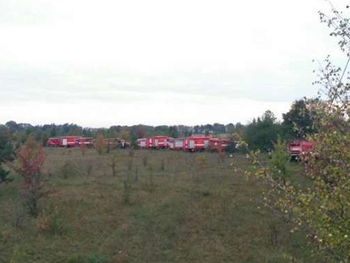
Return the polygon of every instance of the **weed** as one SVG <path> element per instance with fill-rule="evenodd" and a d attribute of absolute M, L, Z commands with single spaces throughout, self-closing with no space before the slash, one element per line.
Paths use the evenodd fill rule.
<path fill-rule="evenodd" d="M 133 167 L 134 163 L 133 157 L 132 159 L 131 157 L 128 161 L 128 171 L 131 171 Z"/>
<path fill-rule="evenodd" d="M 63 179 L 67 179 L 74 176 L 78 171 L 77 167 L 76 166 L 72 161 L 68 160 L 66 160 L 62 167 L 61 166 L 60 172 Z"/>
<path fill-rule="evenodd" d="M 152 193 L 155 191 L 154 175 L 153 170 L 153 166 L 149 166 L 149 185 L 148 189 L 149 187 L 149 192 Z"/>
<path fill-rule="evenodd" d="M 25 212 L 23 210 L 22 204 L 18 198 L 14 198 L 13 211 L 13 213 L 12 226 L 17 230 L 23 227 L 24 223 L 25 216 Z"/>
<path fill-rule="evenodd" d="M 36 221 L 36 225 L 37 229 L 45 233 L 53 235 L 60 235 L 64 233 L 64 217 L 62 214 L 62 208 L 56 205 L 52 205 L 48 207 L 43 209 L 41 213 L 39 215 Z"/>
<path fill-rule="evenodd" d="M 272 248 L 276 249 L 278 248 L 279 240 L 279 230 L 275 222 L 273 222 L 269 224 L 269 228 L 268 243 Z"/>
<path fill-rule="evenodd" d="M 126 204 L 130 205 L 131 203 L 131 198 L 132 186 L 130 178 L 130 171 L 129 171 L 124 179 L 123 186 L 124 186 L 123 199 L 123 203 Z"/>
<path fill-rule="evenodd" d="M 93 169 L 93 165 L 89 162 L 86 166 L 86 172 L 89 177 L 92 173 Z"/>
<path fill-rule="evenodd" d="M 143 155 L 142 162 L 144 167 L 147 167 L 148 163 L 148 157 L 146 154 L 144 157 Z"/>
<path fill-rule="evenodd" d="M 84 144 L 83 143 L 80 147 L 80 151 L 83 157 L 85 156 L 86 152 L 86 145 Z"/>
<path fill-rule="evenodd" d="M 139 169 L 137 166 L 135 169 L 135 174 L 134 181 L 137 182 L 138 182 L 139 178 Z"/>
<path fill-rule="evenodd" d="M 91 254 L 93 255 L 90 255 L 88 262 L 89 263 L 103 263 L 107 262 L 108 258 L 107 256 L 103 255 L 95 254 Z"/>
<path fill-rule="evenodd" d="M 165 159 L 163 158 L 161 158 L 161 162 L 160 169 L 161 171 L 165 171 Z"/>
<path fill-rule="evenodd" d="M 111 157 L 110 161 L 110 165 L 112 170 L 112 175 L 115 176 L 117 175 L 117 171 L 116 170 L 118 162 L 118 156 L 115 154 L 114 153 Z"/>
<path fill-rule="evenodd" d="M 130 149 L 128 153 L 129 157 L 134 157 L 135 153 L 136 152 L 132 149 Z"/>
<path fill-rule="evenodd" d="M 218 163 L 224 163 L 225 162 L 225 158 L 226 156 L 224 151 L 220 150 L 218 152 Z"/>
<path fill-rule="evenodd" d="M 91 254 L 90 256 L 86 256 L 76 255 L 71 256 L 66 262 L 61 262 L 64 263 L 100 263 L 104 263 L 108 262 L 108 257 L 104 255 L 96 254 Z"/>
<path fill-rule="evenodd" d="M 208 163 L 208 159 L 206 155 L 198 155 L 194 160 L 196 164 L 198 167 L 198 168 L 202 169 L 205 168 L 205 167 Z"/>

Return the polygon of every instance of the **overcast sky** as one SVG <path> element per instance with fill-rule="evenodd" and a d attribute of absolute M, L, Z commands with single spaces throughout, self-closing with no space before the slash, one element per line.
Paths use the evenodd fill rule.
<path fill-rule="evenodd" d="M 10 120 L 35 124 L 56 123 L 74 123 L 89 127 L 108 127 L 112 125 L 126 125 L 139 124 L 158 125 L 222 123 L 246 123 L 270 108 L 280 119 L 283 112 L 288 111 L 292 102 L 304 96 L 315 96 L 319 88 L 311 85 L 316 78 L 312 71 L 318 67 L 312 60 L 322 60 L 329 54 L 342 65 L 346 62 L 343 55 L 338 51 L 337 41 L 329 37 L 330 30 L 319 22 L 318 11 L 330 12 L 330 6 L 323 0 L 250 0 L 244 1 L 222 0 L 31 0 L 0 0 L 0 124 Z M 334 5 L 343 10 L 348 1 L 334 0 Z"/>

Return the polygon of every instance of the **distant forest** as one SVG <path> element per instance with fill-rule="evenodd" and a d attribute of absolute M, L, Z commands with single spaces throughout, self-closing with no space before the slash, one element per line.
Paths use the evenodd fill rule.
<path fill-rule="evenodd" d="M 158 126 L 139 125 L 127 126 L 114 125 L 108 128 L 90 128 L 82 127 L 76 124 L 71 124 L 67 123 L 62 125 L 53 124 L 37 125 L 36 126 L 25 123 L 17 123 L 14 121 L 8 121 L 7 123 L 0 125 L 0 139 L 10 141 L 14 144 L 22 144 L 26 139 L 30 135 L 34 136 L 36 140 L 40 142 L 45 146 L 48 138 L 62 136 L 73 135 L 77 135 L 96 138 L 99 133 L 106 138 L 120 138 L 134 143 L 139 138 L 161 135 L 169 136 L 174 138 L 187 137 L 196 134 L 202 134 L 228 137 L 235 133 L 240 134 L 248 143 L 252 149 L 259 149 L 264 151 L 268 151 L 273 148 L 273 143 L 276 142 L 278 137 L 288 140 L 303 138 L 308 134 L 315 132 L 313 126 L 313 114 L 307 106 L 310 99 L 303 99 L 294 102 L 289 112 L 283 114 L 283 120 L 279 122 L 273 113 L 268 110 L 260 117 L 254 119 L 249 124 L 245 125 L 238 123 L 222 124 L 218 123 L 202 125 L 190 126 L 181 125 L 171 126 L 164 125 Z"/>

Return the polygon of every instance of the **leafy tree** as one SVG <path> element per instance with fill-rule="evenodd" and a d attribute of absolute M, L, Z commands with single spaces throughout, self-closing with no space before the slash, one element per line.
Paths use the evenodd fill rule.
<path fill-rule="evenodd" d="M 213 132 L 217 134 L 222 134 L 226 133 L 226 129 L 225 125 L 217 123 L 214 123 L 213 128 Z"/>
<path fill-rule="evenodd" d="M 162 135 L 167 136 L 169 133 L 169 127 L 164 125 L 160 125 L 162 126 L 156 126 L 154 129 L 155 136 L 156 135 Z"/>
<path fill-rule="evenodd" d="M 246 127 L 247 126 L 245 126 L 239 122 L 237 123 L 235 124 L 237 125 L 235 125 L 233 133 L 238 134 L 241 136 L 242 136 Z"/>
<path fill-rule="evenodd" d="M 4 170 L 0 162 L 0 186 L 3 183 L 7 183 L 12 181 L 13 179 L 8 177 L 9 173 L 9 171 Z"/>
<path fill-rule="evenodd" d="M 207 135 L 211 133 L 213 133 L 213 129 L 214 129 L 213 125 L 209 124 L 205 124 L 207 125 L 204 125 L 204 130 L 201 131 L 203 132 Z"/>
<path fill-rule="evenodd" d="M 120 136 L 120 138 L 126 141 L 130 142 L 131 138 L 131 134 L 128 128 L 126 128 L 126 127 L 122 129 L 119 136 Z"/>
<path fill-rule="evenodd" d="M 234 133 L 235 129 L 235 125 L 231 123 L 227 125 L 226 125 L 225 129 L 226 133 L 230 134 Z"/>
<path fill-rule="evenodd" d="M 179 133 L 178 130 L 176 126 L 170 126 L 169 129 L 169 136 L 174 138 L 178 138 L 179 137 Z"/>
<path fill-rule="evenodd" d="M 141 127 L 140 126 L 136 128 L 136 132 L 137 138 L 144 138 L 146 133 L 145 134 L 145 130 Z"/>
<path fill-rule="evenodd" d="M 9 128 L 11 132 L 15 132 L 19 130 L 19 125 L 14 121 L 10 121 L 5 124 L 8 128 Z"/>
<path fill-rule="evenodd" d="M 102 134 L 98 134 L 94 145 L 96 150 L 100 156 L 104 151 L 105 149 L 104 138 Z"/>
<path fill-rule="evenodd" d="M 42 170 L 42 167 L 45 161 L 46 157 L 42 145 L 39 145 L 35 140 L 33 136 L 30 136 L 24 145 L 21 149 L 17 151 L 16 155 L 17 163 L 11 166 L 17 173 L 23 177 L 24 181 L 24 191 L 23 195 L 24 199 L 24 202 L 32 216 L 36 217 L 38 213 L 38 201 L 42 198 L 44 194 L 43 189 L 45 181 L 45 175 Z"/>
<path fill-rule="evenodd" d="M 277 140 L 278 135 L 280 131 L 280 124 L 276 122 L 276 118 L 272 112 L 268 110 L 264 114 L 261 118 L 255 119 L 248 125 L 246 127 L 243 134 L 243 137 L 248 144 L 251 149 L 255 150 L 259 149 L 263 151 L 268 151 L 273 149 L 273 145 Z"/>
<path fill-rule="evenodd" d="M 311 110 L 309 106 L 313 100 L 304 98 L 305 99 L 298 100 L 293 103 L 289 112 L 283 114 L 283 121 L 282 125 L 284 132 L 285 138 L 305 138 L 309 134 L 314 134 L 315 130 L 313 119 L 315 116 L 315 112 Z"/>
<path fill-rule="evenodd" d="M 275 169 L 274 173 L 275 175 L 276 173 L 277 177 L 276 179 L 280 179 L 284 185 L 285 185 L 290 175 L 290 167 L 289 163 L 290 159 L 290 155 L 287 150 L 287 146 L 286 142 L 281 139 L 279 136 L 276 143 L 274 143 L 274 148 L 271 154 L 271 161 L 272 169 Z"/>
<path fill-rule="evenodd" d="M 13 179 L 8 177 L 9 173 L 9 171 L 7 171 L 2 167 L 2 163 L 5 161 L 11 161 L 13 158 L 13 148 L 11 142 L 11 136 L 10 132 L 8 128 L 4 126 L 0 126 L 0 184 L 3 183 L 11 182 L 12 180 Z"/>

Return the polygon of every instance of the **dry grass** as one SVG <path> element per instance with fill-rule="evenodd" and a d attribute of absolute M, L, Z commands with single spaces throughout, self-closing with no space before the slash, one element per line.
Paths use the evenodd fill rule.
<path fill-rule="evenodd" d="M 48 171 L 47 184 L 48 195 L 42 200 L 40 216 L 35 219 L 28 216 L 21 206 L 18 192 L 22 184 L 20 178 L 16 178 L 15 183 L 1 186 L 0 193 L 0 262 L 9 263 L 24 263 L 28 262 L 47 263 L 92 263 L 199 262 L 203 263 L 224 262 L 288 262 L 283 255 L 293 255 L 307 262 L 312 262 L 304 252 L 308 248 L 302 234 L 290 234 L 288 224 L 268 210 L 262 208 L 261 193 L 264 188 L 260 182 L 246 181 L 242 175 L 233 172 L 230 166 L 230 158 L 211 153 L 188 153 L 165 151 L 153 151 L 139 150 L 131 154 L 126 150 L 114 151 L 107 155 L 98 155 L 95 150 L 87 149 L 84 157 L 78 149 L 47 149 L 48 157 L 44 168 Z M 117 157 L 116 176 L 113 176 L 111 165 L 111 154 Z M 247 166 L 244 156 L 237 155 L 235 159 L 236 165 Z M 129 202 L 124 202 L 127 194 Z"/>

